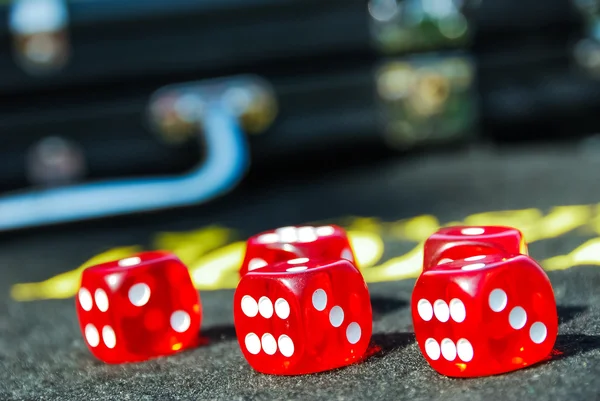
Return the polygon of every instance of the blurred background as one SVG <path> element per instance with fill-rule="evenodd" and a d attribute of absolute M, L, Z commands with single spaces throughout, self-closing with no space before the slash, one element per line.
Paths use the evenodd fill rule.
<path fill-rule="evenodd" d="M 0 399 L 90 399 L 99 394 L 116 399 L 267 399 L 269 395 L 283 399 L 398 399 L 400 394 L 419 399 L 488 399 L 491 393 L 515 395 L 507 398 L 597 399 L 600 353 L 599 328 L 600 202 L 600 0 L 0 0 Z M 423 241 L 443 225 L 510 225 L 523 230 L 531 255 L 548 271 L 555 290 L 561 327 L 552 363 L 486 381 L 449 381 L 433 373 L 422 360 L 413 338 L 409 304 L 413 281 L 421 273 Z M 363 364 L 328 374 L 283 381 L 254 374 L 242 361 L 233 326 L 231 305 L 248 237 L 262 231 L 290 225 L 335 223 L 345 228 L 370 292 L 374 316 L 374 341 L 382 350 Z M 79 331 L 72 297 L 79 289 L 81 273 L 88 266 L 153 249 L 173 251 L 188 267 L 195 286 L 202 294 L 202 332 L 211 345 L 175 357 L 112 369 L 92 358 Z"/>
<path fill-rule="evenodd" d="M 17 0 L 1 2 L 0 28 L 0 230 L 4 231 L 223 201 L 222 196 L 236 197 L 238 188 L 312 177 L 346 166 L 438 152 L 450 153 L 478 144 L 497 146 L 518 141 L 579 141 L 593 150 L 600 122 L 597 112 L 600 102 L 599 0 L 370 0 L 75 0 Z"/>
<path fill-rule="evenodd" d="M 96 393 L 119 399 L 157 398 L 230 399 L 277 397 L 284 399 L 354 399 L 363 394 L 371 399 L 398 399 L 398 393 L 416 398 L 487 399 L 492 392 L 517 394 L 510 399 L 552 394 L 554 399 L 596 399 L 600 346 L 597 323 L 600 300 L 600 185 L 600 0 L 0 0 L 0 399 L 88 399 Z M 493 381 L 450 382 L 434 374 L 420 358 L 414 339 L 409 306 L 413 280 L 421 273 L 423 243 L 439 226 L 460 225 L 510 225 L 523 231 L 531 255 L 548 271 L 555 290 L 561 326 L 554 362 Z M 293 380 L 266 378 L 243 367 L 232 319 L 232 301 L 248 236 L 280 226 L 338 224 L 347 231 L 359 267 L 368 283 L 374 315 L 374 340 L 382 352 L 350 369 Z M 209 345 L 173 358 L 112 369 L 92 359 L 79 331 L 72 296 L 79 291 L 81 272 L 89 266 L 157 248 L 173 252 L 188 266 L 194 285 L 201 293 L 204 315 L 201 329 Z"/>

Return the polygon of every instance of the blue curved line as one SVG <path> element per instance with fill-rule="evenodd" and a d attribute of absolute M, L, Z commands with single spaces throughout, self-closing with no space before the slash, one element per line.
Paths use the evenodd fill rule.
<path fill-rule="evenodd" d="M 205 161 L 192 171 L 181 176 L 145 179 L 127 179 L 87 184 L 77 186 L 37 191 L 0 197 L 0 231 L 18 228 L 86 219 L 202 203 L 214 198 L 232 189 L 243 178 L 249 163 L 249 152 L 245 137 L 236 118 L 222 106 L 216 105 L 206 114 L 203 122 L 206 151 Z"/>

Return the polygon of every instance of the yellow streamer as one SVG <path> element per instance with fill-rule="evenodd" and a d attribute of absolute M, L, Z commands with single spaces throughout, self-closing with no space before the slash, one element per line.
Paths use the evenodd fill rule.
<path fill-rule="evenodd" d="M 521 210 L 498 211 L 481 213 L 471 215 L 464 219 L 464 225 L 473 225 L 477 226 L 486 225 L 498 225 L 514 227 L 521 230 L 529 243 L 534 242 L 536 239 L 534 234 L 538 231 L 536 226 L 543 218 L 543 214 L 541 210 L 537 209 L 525 209 Z"/>
<path fill-rule="evenodd" d="M 382 225 L 379 219 L 375 218 L 356 217 L 348 220 L 351 221 L 344 225 L 350 232 L 351 230 L 358 231 L 376 233 L 381 233 L 382 229 Z"/>
<path fill-rule="evenodd" d="M 380 236 L 376 234 L 367 232 L 349 231 L 348 235 L 350 243 L 356 258 L 357 267 L 362 270 L 372 267 L 381 259 L 384 249 L 384 244 Z"/>
<path fill-rule="evenodd" d="M 467 216 L 463 222 L 455 221 L 441 224 L 434 215 L 423 215 L 384 224 L 378 218 L 355 218 L 346 220 L 349 238 L 360 268 L 367 282 L 391 281 L 418 277 L 422 268 L 423 241 L 441 226 L 460 225 L 498 225 L 513 226 L 521 229 L 529 243 L 560 236 L 578 228 L 586 227 L 600 234 L 600 224 L 599 205 L 575 205 L 555 207 L 546 215 L 539 209 L 529 209 L 480 213 Z M 219 226 L 211 226 L 194 231 L 179 233 L 175 232 L 159 233 L 154 239 L 153 248 L 172 251 L 188 266 L 195 286 L 202 291 L 236 287 L 239 279 L 239 270 L 245 251 L 245 241 L 229 243 L 235 235 L 235 231 Z M 76 269 L 37 283 L 24 283 L 14 285 L 11 290 L 11 297 L 18 301 L 72 297 L 78 289 L 81 273 L 88 266 L 112 260 L 121 259 L 141 250 L 139 246 L 112 249 L 94 257 Z M 543 265 L 546 270 L 563 270 L 575 265 L 600 265 L 600 238 L 595 238 L 585 243 L 568 254 L 545 259 Z M 415 247 L 405 254 L 386 261 L 378 265 L 384 253 L 384 240 L 385 236 L 415 243 Z"/>
<path fill-rule="evenodd" d="M 363 276 L 368 283 L 399 280 L 418 277 L 422 270 L 423 252 L 423 243 L 421 243 L 407 253 L 399 257 L 393 258 L 378 266 L 368 269 L 363 270 Z"/>
<path fill-rule="evenodd" d="M 586 242 L 569 253 L 569 254 L 552 257 L 547 259 L 542 262 L 544 269 L 548 271 L 560 270 L 564 270 L 574 266 L 589 265 L 600 265 L 600 238 L 595 238 Z"/>
<path fill-rule="evenodd" d="M 210 226 L 205 228 L 188 232 L 167 232 L 157 234 L 154 240 L 154 249 L 166 250 L 172 252 L 176 255 L 187 265 L 193 264 L 198 258 L 209 252 L 224 246 L 234 234 L 233 230 L 218 226 Z"/>
<path fill-rule="evenodd" d="M 216 250 L 200 258 L 189 268 L 192 280 L 196 288 L 200 290 L 207 290 L 228 289 L 235 288 L 239 280 L 239 268 L 243 260 L 245 252 L 245 242 L 240 241 Z"/>
<path fill-rule="evenodd" d="M 554 208 L 535 225 L 536 228 L 525 234 L 527 241 L 532 242 L 547 239 L 555 238 L 565 234 L 577 228 L 584 226 L 590 222 L 592 215 L 591 207 L 586 205 L 576 205 L 574 206 L 562 206 Z"/>
<path fill-rule="evenodd" d="M 595 214 L 593 218 L 591 219 L 589 223 L 589 227 L 591 231 L 597 234 L 600 234 L 600 205 L 596 205 L 593 209 L 594 214 Z"/>
<path fill-rule="evenodd" d="M 398 221 L 390 224 L 389 232 L 391 236 L 395 238 L 417 242 L 423 241 L 440 228 L 440 224 L 437 218 L 431 215 L 423 215 Z"/>
<path fill-rule="evenodd" d="M 571 206 L 561 206 L 553 208 L 545 217 L 539 209 L 530 209 L 507 211 L 500 211 L 475 214 L 467 217 L 464 223 L 467 225 L 500 225 L 516 227 L 522 231 L 527 242 L 531 243 L 546 239 L 558 237 L 586 224 L 591 220 L 592 212 L 590 205 L 575 205 Z"/>

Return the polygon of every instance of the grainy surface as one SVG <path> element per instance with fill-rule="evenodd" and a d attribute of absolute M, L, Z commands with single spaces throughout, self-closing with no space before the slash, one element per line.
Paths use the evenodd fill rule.
<path fill-rule="evenodd" d="M 556 348 L 562 353 L 546 363 L 509 374 L 487 378 L 462 380 L 442 377 L 429 368 L 417 349 L 412 332 L 409 303 L 413 280 L 370 284 L 375 316 L 373 342 L 383 349 L 361 364 L 330 372 L 298 377 L 275 377 L 254 373 L 242 358 L 232 325 L 231 290 L 204 292 L 204 335 L 212 339 L 209 345 L 174 356 L 144 363 L 107 367 L 90 356 L 78 330 L 73 300 L 43 301 L 16 303 L 8 298 L 8 287 L 15 282 L 42 280 L 69 269 L 107 247 L 145 242 L 152 232 L 160 230 L 187 230 L 216 222 L 241 229 L 247 234 L 271 227 L 350 215 L 400 219 L 430 212 L 442 221 L 459 220 L 470 214 L 492 210 L 508 210 L 535 207 L 543 209 L 561 205 L 599 203 L 600 187 L 596 178 L 600 163 L 593 155 L 581 155 L 575 148 L 541 147 L 493 151 L 479 149 L 452 155 L 438 155 L 395 161 L 326 174 L 301 182 L 274 183 L 272 187 L 236 195 L 207 207 L 133 219 L 107 221 L 52 230 L 42 230 L 3 236 L 0 240 L 0 292 L 0 400 L 179 400 L 190 399 L 255 400 L 272 399 L 334 400 L 357 399 L 380 400 L 493 400 L 498 399 L 591 400 L 600 398 L 600 267 L 584 266 L 550 273 L 559 305 L 560 333 Z M 568 234 L 553 240 L 532 244 L 531 255 L 539 259 L 567 252 L 579 245 L 582 238 Z M 401 244 L 388 244 L 386 254 L 401 254 L 409 250 Z"/>

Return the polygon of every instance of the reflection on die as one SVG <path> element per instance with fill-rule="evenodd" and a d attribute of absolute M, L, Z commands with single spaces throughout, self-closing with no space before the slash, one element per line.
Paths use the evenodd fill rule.
<path fill-rule="evenodd" d="M 296 227 L 284 227 L 261 233 L 249 238 L 246 245 L 246 253 L 240 271 L 240 276 L 244 276 L 248 272 L 275 263 L 297 258 L 307 257 L 311 259 L 333 260 L 346 259 L 355 264 L 355 258 L 346 233 L 342 228 L 334 225 L 315 227 L 310 226 Z"/>
<path fill-rule="evenodd" d="M 421 274 L 415 285 L 412 297 L 412 318 L 417 341 L 424 357 L 435 370 L 447 376 L 464 377 L 482 376 L 503 373 L 529 366 L 546 359 L 549 355 L 555 342 L 558 328 L 558 318 L 553 289 L 545 272 L 534 260 L 525 255 L 511 256 L 496 254 L 492 255 L 478 255 L 435 266 Z"/>
<path fill-rule="evenodd" d="M 341 259 L 334 261 L 312 261 L 307 258 L 300 258 L 267 266 L 247 273 L 238 284 L 234 297 L 234 318 L 236 332 L 240 347 L 248 363 L 257 371 L 270 374 L 293 375 L 319 372 L 347 365 L 357 361 L 364 355 L 370 340 L 372 331 L 372 313 L 368 289 L 360 272 L 351 262 Z"/>
<path fill-rule="evenodd" d="M 521 232 L 516 228 L 500 226 L 454 226 L 442 228 L 428 238 L 424 245 L 423 272 L 439 264 L 476 255 L 489 255 L 498 253 L 515 254 L 528 254 L 527 244 Z"/>
<path fill-rule="evenodd" d="M 155 251 L 140 253 L 128 258 L 89 267 L 83 272 L 79 291 L 76 297 L 76 306 L 80 327 L 86 344 L 93 355 L 107 363 L 119 363 L 140 361 L 177 352 L 198 344 L 201 319 L 201 306 L 198 293 L 194 287 L 187 268 L 176 256 L 167 252 Z"/>

